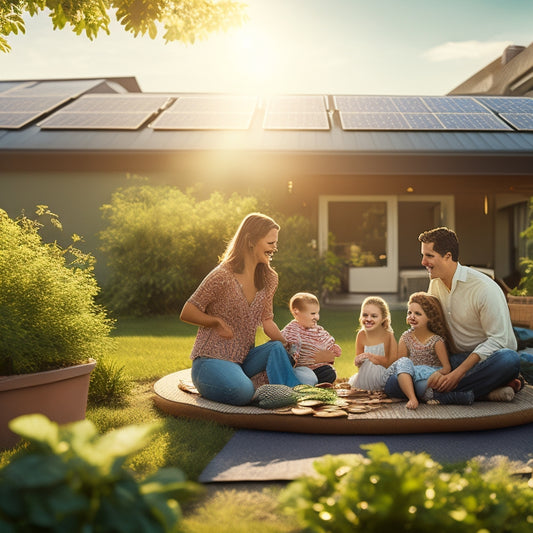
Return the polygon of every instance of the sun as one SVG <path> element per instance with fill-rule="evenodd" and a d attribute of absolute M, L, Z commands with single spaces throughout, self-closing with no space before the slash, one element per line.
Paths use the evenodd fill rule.
<path fill-rule="evenodd" d="M 261 94 L 276 92 L 276 75 L 278 68 L 279 55 L 277 43 L 264 34 L 247 28 L 243 28 L 234 34 L 230 39 L 231 52 L 228 57 L 228 61 L 232 68 L 236 83 L 245 92 L 263 93 Z"/>

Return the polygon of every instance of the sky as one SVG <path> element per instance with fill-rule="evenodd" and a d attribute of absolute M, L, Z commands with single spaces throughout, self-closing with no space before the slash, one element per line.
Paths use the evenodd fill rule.
<path fill-rule="evenodd" d="M 206 40 L 190 45 L 177 42 L 165 44 L 160 34 L 156 39 L 129 36 L 116 22 L 112 24 L 110 37 L 102 33 L 94 42 L 67 29 L 54 31 L 46 13 L 26 18 L 26 34 L 7 37 L 13 51 L 6 54 L 0 53 L 0 80 L 135 76 L 143 92 L 208 92 L 266 94 L 333 94 L 444 95 L 502 54 L 505 47 L 511 44 L 527 46 L 533 42 L 533 0 L 243 0 L 247 5 L 248 21 L 240 28 L 213 34 Z"/>

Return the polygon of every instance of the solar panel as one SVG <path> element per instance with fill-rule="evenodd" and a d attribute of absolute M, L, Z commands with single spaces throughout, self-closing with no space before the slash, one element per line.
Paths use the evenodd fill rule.
<path fill-rule="evenodd" d="M 166 110 L 149 125 L 155 130 L 244 130 L 249 128 L 257 105 L 257 97 L 224 95 L 207 95 L 203 96 L 181 96 Z"/>
<path fill-rule="evenodd" d="M 493 111 L 499 113 L 533 113 L 533 99 L 522 97 L 478 97 L 477 100 Z"/>
<path fill-rule="evenodd" d="M 474 131 L 479 130 L 502 131 L 508 131 L 512 129 L 482 104 L 471 97 L 409 96 L 339 96 L 335 95 L 334 100 L 335 107 L 339 112 L 342 129 L 349 130 L 462 130 Z"/>
<path fill-rule="evenodd" d="M 136 130 L 147 120 L 147 116 L 146 112 L 129 112 L 98 114 L 99 113 L 64 113 L 60 112 L 52 115 L 39 124 L 40 128 L 44 130 L 49 129 L 87 129 L 92 130 L 101 129 L 124 130 Z"/>
<path fill-rule="evenodd" d="M 218 96 L 187 96 L 179 97 L 167 111 L 171 113 L 184 112 L 195 112 L 226 113 L 230 112 L 243 113 L 254 113 L 257 103 L 257 97 L 216 95 Z"/>
<path fill-rule="evenodd" d="M 117 95 L 93 95 L 91 94 L 82 96 L 64 108 L 61 112 L 88 112 L 103 113 L 110 112 L 114 113 L 121 112 L 155 112 L 164 107 L 169 101 L 169 96 L 139 94 Z"/>
<path fill-rule="evenodd" d="M 16 96 L 11 93 L 7 95 L 3 92 L 0 98 L 0 122 L 4 125 L 0 126 L 5 129 L 18 129 L 56 108 L 70 99 L 68 97 L 60 96 Z"/>
<path fill-rule="evenodd" d="M 396 107 L 398 111 L 406 113 L 429 113 L 429 108 L 425 104 L 421 97 L 393 97 L 392 100 Z"/>
<path fill-rule="evenodd" d="M 132 130 L 138 129 L 154 114 L 169 103 L 169 97 L 164 95 L 130 94 L 126 95 L 84 95 L 38 124 L 43 129 L 99 129 Z"/>
<path fill-rule="evenodd" d="M 406 130 L 410 129 L 409 125 L 401 113 L 360 113 L 342 112 L 340 115 L 341 124 L 344 130 Z"/>
<path fill-rule="evenodd" d="M 436 115 L 429 113 L 404 113 L 403 116 L 406 120 L 408 124 L 411 129 L 424 130 L 438 130 L 445 129 L 444 125 L 439 120 Z"/>
<path fill-rule="evenodd" d="M 69 98 L 64 98 L 49 96 L 35 97 L 0 96 L 0 112 L 29 112 L 33 111 L 38 112 L 48 111 L 56 107 L 60 104 L 67 101 Z"/>
<path fill-rule="evenodd" d="M 16 89 L 16 93 L 26 96 L 32 96 L 61 95 L 75 97 L 80 95 L 103 82 L 103 79 L 91 80 L 38 81 L 24 84 Z"/>
<path fill-rule="evenodd" d="M 533 113 L 501 113 L 501 117 L 507 121 L 518 130 L 523 131 L 533 131 Z"/>
<path fill-rule="evenodd" d="M 5 112 L 0 112 L 0 129 L 18 129 L 22 127 L 31 121 L 35 118 L 35 112 L 15 112 L 11 113 Z"/>
<path fill-rule="evenodd" d="M 289 112 L 285 113 L 279 112 L 274 112 L 266 113 L 264 119 L 263 128 L 267 130 L 329 130 L 330 126 L 327 114 L 325 110 L 321 112 Z"/>
<path fill-rule="evenodd" d="M 263 128 L 267 130 L 329 130 L 330 126 L 325 99 L 322 95 L 276 95 L 269 99 L 263 122 Z"/>
<path fill-rule="evenodd" d="M 333 96 L 334 104 L 336 109 L 342 112 L 358 112 L 362 113 L 375 112 L 386 112 L 393 113 L 398 111 L 391 98 L 387 96 Z"/>
<path fill-rule="evenodd" d="M 0 82 L 0 94 L 5 93 L 3 94 L 10 92 L 19 88 L 25 87 L 29 83 L 25 82 L 26 83 L 18 82 Z"/>
<path fill-rule="evenodd" d="M 424 96 L 422 98 L 430 111 L 436 113 L 486 113 L 489 111 L 477 101 L 470 97 L 441 97 L 437 96 L 433 97 Z"/>
<path fill-rule="evenodd" d="M 189 113 L 183 112 L 177 113 L 165 112 L 149 125 L 155 130 L 244 130 L 249 128 L 253 114 L 247 113 L 207 113 L 203 112 Z"/>
<path fill-rule="evenodd" d="M 268 102 L 267 113 L 292 113 L 323 112 L 327 111 L 325 98 L 320 95 L 277 95 L 271 97 Z"/>
<path fill-rule="evenodd" d="M 511 130 L 513 129 L 496 116 L 488 113 L 474 113 L 470 114 L 452 113 L 440 113 L 436 115 L 446 128 L 450 130 L 470 130 L 472 131 L 485 130 L 502 131 Z"/>

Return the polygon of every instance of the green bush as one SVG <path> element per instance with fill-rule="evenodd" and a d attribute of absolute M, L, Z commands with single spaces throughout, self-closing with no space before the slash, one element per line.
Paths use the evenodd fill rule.
<path fill-rule="evenodd" d="M 99 291 L 93 272 L 94 259 L 91 255 L 83 253 L 72 245 L 63 249 L 56 243 L 43 243 L 38 230 L 42 225 L 23 216 L 12 220 L 5 211 L 0 209 L 0 375 L 22 374 L 55 369 L 86 362 L 91 358 L 98 359 L 107 352 L 110 346 L 109 335 L 112 325 L 103 308 L 95 303 L 95 298 Z M 49 214 L 53 222 L 58 224 L 57 217 L 48 211 L 46 206 L 39 206 L 38 214 Z"/>
<path fill-rule="evenodd" d="M 12 458 L 11 462 L 0 470 L 0 529 L 3 533 L 46 531 L 52 532 L 147 533 L 178 531 L 182 515 L 180 503 L 203 492 L 201 486 L 187 481 L 181 470 L 174 468 L 164 468 L 140 482 L 124 466 L 127 457 L 143 448 L 158 426 L 153 424 L 127 426 L 100 436 L 91 422 L 83 421 L 60 427 L 42 415 L 27 415 L 13 420 L 10 424 L 10 429 L 30 441 L 30 445 Z"/>
<path fill-rule="evenodd" d="M 368 455 L 326 456 L 314 463 L 318 476 L 308 477 L 292 482 L 280 495 L 280 501 L 287 511 L 296 515 L 306 531 L 335 533 L 359 531 L 381 533 L 392 528 L 399 533 L 437 531 L 441 533 L 501 532 L 528 533 L 533 529 L 533 482 L 510 476 L 508 461 L 504 459 L 497 465 L 484 470 L 481 462 L 474 460 L 469 462 L 463 472 L 448 473 L 426 453 L 390 454 L 384 443 L 361 446 L 368 450 Z"/>
<path fill-rule="evenodd" d="M 327 292 L 335 292 L 340 288 L 342 267 L 342 261 L 330 251 L 321 256 L 318 251 L 316 240 L 317 231 L 309 220 L 302 216 L 298 215 L 286 218 L 279 216 L 279 222 L 281 229 L 279 236 L 279 251 L 274 257 L 273 264 L 279 275 L 279 286 L 275 296 L 275 304 L 283 306 L 287 306 L 292 294 L 302 291 L 312 293 L 322 298 Z"/>
<path fill-rule="evenodd" d="M 146 315 L 174 313 L 178 312 L 203 278 L 217 263 L 228 241 L 245 215 L 257 210 L 257 201 L 251 197 L 241 197 L 235 194 L 228 198 L 219 193 L 213 193 L 207 200 L 197 201 L 190 192 L 184 193 L 175 187 L 165 186 L 153 186 L 142 183 L 117 190 L 113 195 L 111 203 L 102 207 L 106 228 L 101 232 L 102 250 L 106 252 L 111 272 L 111 280 L 106 292 L 110 307 L 119 314 Z"/>

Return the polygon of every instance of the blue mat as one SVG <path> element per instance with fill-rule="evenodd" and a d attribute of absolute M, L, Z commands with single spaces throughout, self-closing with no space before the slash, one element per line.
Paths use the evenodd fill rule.
<path fill-rule="evenodd" d="M 247 430 L 239 430 L 200 475 L 199 482 L 282 481 L 293 480 L 300 476 L 313 474 L 313 461 L 326 454 L 366 453 L 359 447 L 363 444 L 383 442 L 387 445 L 391 453 L 409 451 L 418 453 L 426 452 L 435 460 L 442 463 L 458 463 L 477 456 L 490 457 L 504 455 L 514 461 L 526 463 L 533 458 L 533 422 L 525 425 L 486 431 L 382 435 L 324 435 Z"/>

